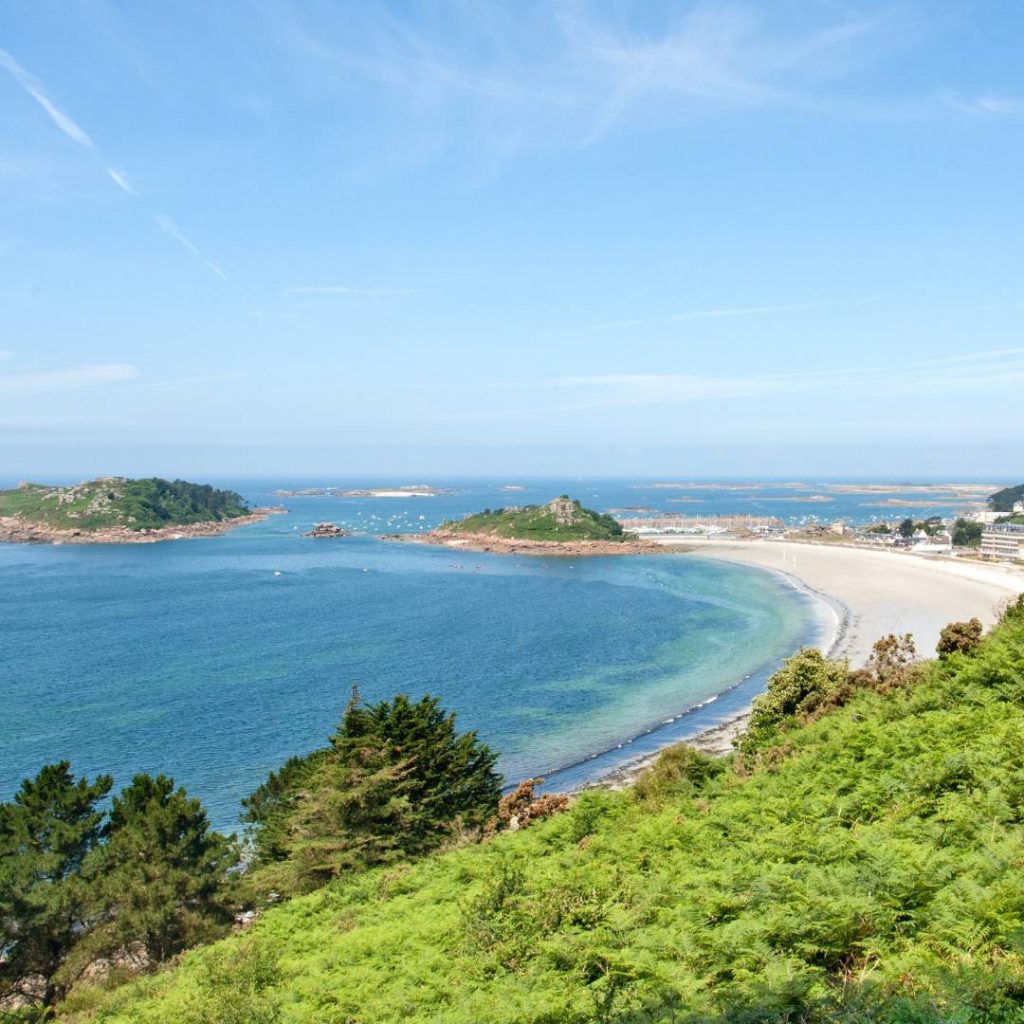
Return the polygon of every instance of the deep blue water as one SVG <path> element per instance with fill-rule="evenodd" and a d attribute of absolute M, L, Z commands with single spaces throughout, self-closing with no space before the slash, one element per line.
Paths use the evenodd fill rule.
<path fill-rule="evenodd" d="M 545 773 L 554 786 L 581 781 L 666 738 L 687 735 L 745 703 L 780 659 L 817 635 L 810 597 L 769 573 L 683 555 L 570 560 L 503 557 L 380 542 L 371 534 L 390 529 L 417 529 L 484 506 L 543 500 L 565 490 L 600 508 L 647 504 L 666 495 L 642 494 L 625 482 L 537 484 L 515 495 L 478 481 L 436 498 L 373 499 L 296 498 L 285 501 L 291 512 L 218 538 L 132 546 L 0 546 L 0 681 L 4 695 L 0 732 L 0 798 L 9 798 L 21 780 L 49 761 L 67 757 L 77 773 L 112 772 L 120 786 L 139 770 L 167 772 L 203 799 L 218 827 L 235 829 L 240 799 L 286 758 L 321 745 L 334 726 L 354 684 L 368 700 L 433 692 L 498 750 L 508 780 Z M 301 536 L 316 519 L 365 526 L 369 533 L 340 540 L 314 540 Z M 235 483 L 256 504 L 269 501 L 267 484 Z M 743 685 L 689 716 L 679 716 L 743 680 Z"/>

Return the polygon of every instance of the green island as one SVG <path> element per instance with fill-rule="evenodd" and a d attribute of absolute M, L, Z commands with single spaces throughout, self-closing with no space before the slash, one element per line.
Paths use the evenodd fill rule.
<path fill-rule="evenodd" d="M 986 636 L 978 619 L 944 628 L 935 659 L 919 661 L 910 636 L 883 637 L 863 670 L 802 649 L 771 678 L 734 753 L 716 759 L 683 744 L 670 748 L 629 788 L 588 790 L 575 798 L 535 794 L 532 780 L 500 796 L 491 752 L 429 698 L 362 706 L 356 693 L 328 746 L 286 763 L 246 801 L 251 866 L 240 876 L 224 840 L 209 831 L 201 806 L 163 777 L 139 776 L 103 811 L 111 779 L 74 780 L 66 764 L 48 766 L 0 810 L 0 922 L 4 928 L 0 983 L 33 973 L 50 1009 L 23 1005 L 10 1020 L 56 1019 L 77 1024 L 317 1024 L 321 1022 L 487 1024 L 838 1024 L 1020 1024 L 1024 974 L 1024 604 L 1021 596 Z M 232 911 L 255 910 L 228 936 Z"/>
<path fill-rule="evenodd" d="M 23 483 L 15 488 L 0 491 L 0 516 L 3 540 L 60 538 L 64 534 L 81 535 L 115 533 L 128 534 L 177 528 L 190 528 L 217 527 L 254 516 L 255 512 L 238 493 L 202 484 L 156 478 L 130 479 L 118 477 L 105 477 L 69 486 Z"/>
<path fill-rule="evenodd" d="M 497 538 L 549 542 L 597 541 L 622 542 L 632 539 L 613 517 L 583 507 L 579 501 L 563 495 L 546 504 L 501 508 L 493 511 L 489 509 L 461 520 L 446 522 L 441 529 L 456 534 L 489 535 Z"/>

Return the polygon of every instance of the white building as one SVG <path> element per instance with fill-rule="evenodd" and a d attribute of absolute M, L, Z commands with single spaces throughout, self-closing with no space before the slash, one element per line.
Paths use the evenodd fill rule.
<path fill-rule="evenodd" d="M 995 524 L 986 527 L 982 532 L 981 553 L 987 556 L 1003 559 L 1016 560 L 1024 560 L 1024 525 L 1006 524 Z"/>
<path fill-rule="evenodd" d="M 930 536 L 922 530 L 917 530 L 913 536 L 911 549 L 913 553 L 931 555 L 952 555 L 952 538 L 949 533 L 943 532 Z"/>
<path fill-rule="evenodd" d="M 1008 513 L 1004 511 L 993 511 L 986 509 L 979 509 L 971 512 L 965 516 L 966 519 L 980 523 L 986 526 L 994 524 L 997 519 L 1005 517 Z"/>

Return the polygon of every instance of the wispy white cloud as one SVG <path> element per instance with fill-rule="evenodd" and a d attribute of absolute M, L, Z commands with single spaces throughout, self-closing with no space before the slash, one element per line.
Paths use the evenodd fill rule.
<path fill-rule="evenodd" d="M 39 80 L 22 67 L 7 51 L 0 49 L 0 66 L 7 70 L 15 80 L 43 109 L 60 131 L 95 155 L 98 160 L 103 160 L 100 151 L 88 133 L 50 99 Z M 193 242 L 181 234 L 171 218 L 165 214 L 158 212 L 155 216 L 156 223 L 164 232 L 177 241 L 203 262 L 211 272 L 226 280 L 226 274 L 218 265 L 206 257 Z M 122 191 L 131 196 L 136 196 L 137 192 L 123 171 L 104 162 L 103 169 L 110 180 Z"/>
<path fill-rule="evenodd" d="M 0 375 L 0 393 L 10 399 L 33 397 L 40 395 L 70 391 L 93 386 L 120 382 L 136 378 L 139 374 L 137 367 L 129 364 L 93 364 L 63 369 Z"/>
<path fill-rule="evenodd" d="M 287 287 L 284 291 L 290 294 L 336 294 L 360 296 L 373 296 L 408 294 L 413 290 L 409 289 L 381 288 L 368 288 L 343 285 L 303 285 Z"/>
<path fill-rule="evenodd" d="M 171 217 L 164 213 L 158 211 L 154 217 L 156 224 L 162 231 L 175 240 L 203 262 L 209 269 L 223 280 L 227 280 L 227 276 L 222 269 L 206 257 L 197 246 L 180 231 Z"/>
<path fill-rule="evenodd" d="M 820 308 L 820 304 L 785 304 L 779 305 L 748 307 L 718 308 L 690 311 L 653 318 L 617 321 L 596 325 L 590 330 L 607 330 L 620 328 L 644 326 L 659 323 L 678 322 L 760 315 L 791 311 L 799 311 Z"/>
<path fill-rule="evenodd" d="M 136 195 L 136 191 L 128 181 L 123 173 L 111 167 L 107 167 L 106 172 L 113 182 L 126 193 L 130 195 Z"/>
<path fill-rule="evenodd" d="M 0 49 L 0 67 L 5 68 L 22 87 L 42 108 L 54 123 L 64 134 L 77 143 L 95 152 L 96 147 L 89 135 L 48 97 L 39 81 L 22 67 L 7 51 Z"/>
<path fill-rule="evenodd" d="M 802 310 L 817 308 L 815 304 L 790 304 L 769 306 L 729 308 L 722 308 L 694 311 L 671 315 L 669 319 L 675 321 L 682 321 L 756 315 L 785 311 Z"/>
<path fill-rule="evenodd" d="M 231 372 L 161 380 L 150 383 L 148 387 L 154 389 L 161 389 L 185 386 L 199 386 L 255 377 L 264 375 L 258 371 L 237 371 Z"/>
<path fill-rule="evenodd" d="M 437 6 L 429 17 L 398 14 L 394 6 L 368 0 L 363 4 L 338 7 L 281 3 L 265 8 L 276 41 L 301 61 L 303 75 L 318 74 L 327 90 L 348 91 L 357 76 L 399 102 L 381 107 L 384 118 L 403 117 L 402 150 L 427 154 L 466 144 L 487 148 L 489 155 L 508 156 L 537 145 L 579 147 L 594 144 L 610 131 L 627 126 L 647 128 L 683 118 L 770 107 L 862 116 L 883 111 L 887 117 L 905 101 L 867 101 L 862 90 L 843 87 L 858 72 L 913 41 L 918 27 L 891 5 L 821 4 L 796 16 L 791 5 L 698 0 L 688 4 L 642 5 L 590 5 L 572 0 L 504 5 L 481 3 Z"/>
<path fill-rule="evenodd" d="M 954 93 L 948 93 L 943 97 L 948 105 L 961 112 L 978 116 L 996 119 L 1011 119 L 1024 118 L 1024 98 L 1012 95 L 1003 95 L 990 93 L 971 96 Z"/>
<path fill-rule="evenodd" d="M 721 376 L 686 374 L 618 374 L 563 377 L 544 382 L 544 386 L 589 394 L 595 408 L 604 403 L 612 407 L 694 402 L 813 392 L 826 393 L 850 388 L 865 393 L 916 393 L 940 395 L 959 390 L 997 389 L 1016 388 L 1024 378 L 1024 348 L 1008 348 L 979 353 L 968 353 L 898 365 L 854 367 L 823 371 L 810 370 L 797 373 Z"/>

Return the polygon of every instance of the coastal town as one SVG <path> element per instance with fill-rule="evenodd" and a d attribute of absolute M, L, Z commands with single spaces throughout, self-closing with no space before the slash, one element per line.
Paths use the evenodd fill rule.
<path fill-rule="evenodd" d="M 829 522 L 816 520 L 796 525 L 788 524 L 778 517 L 750 515 L 693 515 L 671 514 L 620 516 L 618 520 L 624 530 L 642 539 L 683 538 L 697 542 L 719 539 L 762 539 L 892 549 L 923 556 L 953 557 L 986 560 L 1024 561 L 1024 498 L 1013 502 L 1008 509 L 966 508 L 949 517 L 933 516 L 923 519 L 906 518 L 866 523 L 850 523 L 840 519 Z"/>

